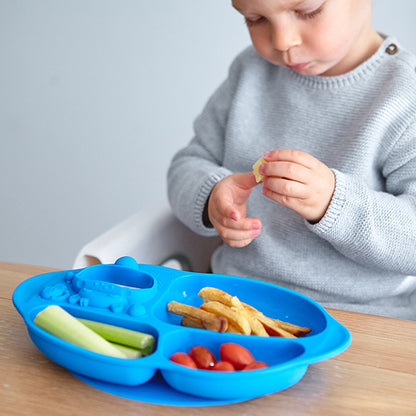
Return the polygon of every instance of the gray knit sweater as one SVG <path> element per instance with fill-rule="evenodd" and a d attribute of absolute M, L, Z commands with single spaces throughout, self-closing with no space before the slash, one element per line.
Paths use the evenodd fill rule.
<path fill-rule="evenodd" d="M 212 269 L 214 273 L 244 276 L 274 283 L 301 292 L 325 306 L 387 316 L 416 320 L 416 202 L 416 58 L 389 36 L 371 58 L 349 73 L 334 77 L 301 75 L 285 67 L 274 66 L 260 57 L 252 47 L 247 48 L 233 62 L 227 79 L 215 92 L 194 124 L 195 135 L 190 144 L 175 155 L 168 172 L 168 195 L 173 211 L 180 220 L 194 231 L 205 236 L 216 235 L 215 229 L 203 226 L 202 217 L 203 209 L 212 188 L 219 180 L 232 173 L 250 171 L 254 162 L 266 151 L 281 148 L 298 149 L 311 154 L 332 169 L 336 176 L 336 188 L 328 210 L 320 222 L 313 225 L 291 210 L 261 195 L 261 185 L 254 188 L 247 202 L 248 216 L 260 218 L 263 224 L 261 235 L 245 248 L 233 248 L 224 244 L 217 249 L 212 259 Z"/>

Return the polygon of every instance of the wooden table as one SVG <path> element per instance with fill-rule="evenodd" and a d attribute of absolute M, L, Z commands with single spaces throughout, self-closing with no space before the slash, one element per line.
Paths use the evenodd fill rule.
<path fill-rule="evenodd" d="M 405 416 L 416 415 L 416 322 L 399 320 L 337 310 L 329 310 L 332 315 L 350 330 L 353 340 L 351 346 L 337 357 L 311 365 L 303 379 L 287 390 L 241 403 L 212 407 L 176 407 L 150 404 L 122 398 L 98 390 L 80 381 L 66 370 L 46 358 L 34 345 L 28 335 L 24 322 L 12 304 L 12 294 L 17 284 L 32 276 L 54 270 L 43 267 L 0 262 L 0 415 L 40 415 L 44 416 L 75 415 L 118 415 L 122 416 L 137 415 L 193 415 L 258 415 L 266 416 L 271 415 L 349 415 L 394 415 Z"/>

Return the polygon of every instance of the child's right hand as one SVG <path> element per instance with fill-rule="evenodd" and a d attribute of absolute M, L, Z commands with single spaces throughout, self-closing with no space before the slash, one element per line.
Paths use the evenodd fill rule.
<path fill-rule="evenodd" d="M 214 227 L 224 242 L 232 247 L 243 247 L 249 244 L 261 231 L 261 221 L 257 218 L 246 218 L 246 202 L 251 192 L 252 188 L 258 185 L 252 172 L 247 173 L 239 173 L 233 174 L 225 178 L 216 184 L 211 193 L 208 204 L 208 217 Z"/>

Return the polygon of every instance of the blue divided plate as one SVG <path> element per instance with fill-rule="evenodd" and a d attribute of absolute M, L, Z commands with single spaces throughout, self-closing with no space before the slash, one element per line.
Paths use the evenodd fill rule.
<path fill-rule="evenodd" d="M 349 347 L 351 340 L 350 332 L 331 316 L 316 302 L 296 292 L 271 284 L 241 277 L 181 271 L 160 266 L 140 264 L 130 257 L 122 257 L 114 264 L 91 266 L 83 269 L 53 272 L 35 276 L 21 283 L 14 292 L 12 301 L 24 320 L 31 338 L 36 346 L 50 359 L 69 370 L 78 378 L 88 384 L 106 392 L 130 399 L 159 404 L 187 406 L 204 406 L 240 402 L 286 389 L 301 380 L 310 364 L 331 358 Z M 181 317 L 167 311 L 166 304 L 172 300 L 198 307 L 203 303 L 197 292 L 207 286 L 219 288 L 260 310 L 267 316 L 312 329 L 305 337 L 295 338 L 267 337 L 215 332 L 201 329 L 180 326 Z M 89 351 L 57 338 L 35 325 L 33 321 L 38 312 L 51 304 L 58 305 L 77 317 L 103 322 L 151 334 L 156 338 L 156 349 L 151 355 L 137 359 L 124 359 L 107 356 Z M 226 342 L 235 342 L 247 348 L 257 360 L 266 362 L 269 368 L 240 372 L 220 372 L 191 369 L 171 362 L 169 358 L 175 351 L 187 352 L 193 345 L 205 345 L 219 360 L 219 346 Z"/>

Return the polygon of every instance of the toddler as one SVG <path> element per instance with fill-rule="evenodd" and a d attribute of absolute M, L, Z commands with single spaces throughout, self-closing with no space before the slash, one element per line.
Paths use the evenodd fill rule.
<path fill-rule="evenodd" d="M 227 78 L 211 97 L 194 124 L 195 135 L 191 142 L 173 158 L 168 174 L 168 195 L 173 211 L 180 220 L 195 232 L 207 236 L 219 235 L 224 242 L 212 256 L 212 269 L 214 273 L 244 276 L 274 283 L 305 294 L 325 306 L 406 319 L 416 320 L 416 57 L 391 37 L 376 32 L 371 25 L 371 0 L 233 0 L 232 5 L 245 19 L 253 45 L 241 52 L 232 63 Z M 265 159 L 258 169 L 264 180 L 258 185 L 251 166 L 263 154 Z"/>

